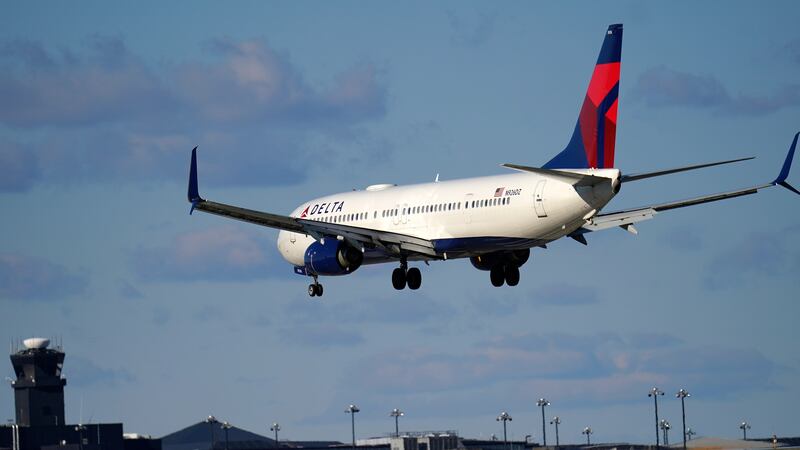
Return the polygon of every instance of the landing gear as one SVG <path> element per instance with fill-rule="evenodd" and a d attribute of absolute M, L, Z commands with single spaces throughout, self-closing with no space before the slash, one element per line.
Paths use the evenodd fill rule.
<path fill-rule="evenodd" d="M 323 291 L 323 286 L 319 283 L 317 278 L 318 277 L 314 276 L 314 283 L 310 284 L 308 287 L 308 293 L 310 297 L 314 297 L 316 296 L 320 297 L 323 295 L 324 289 Z"/>
<path fill-rule="evenodd" d="M 401 290 L 405 288 L 407 282 L 406 275 L 406 271 L 401 267 L 393 270 L 392 275 L 392 283 L 393 287 L 397 290 Z"/>
<path fill-rule="evenodd" d="M 493 267 L 490 271 L 490 279 L 493 286 L 500 287 L 505 283 L 509 286 L 516 286 L 520 280 L 519 268 L 517 266 L 508 264 L 510 265 L 498 265 Z"/>
<path fill-rule="evenodd" d="M 414 290 L 419 289 L 421 285 L 422 279 L 421 271 L 417 267 L 408 268 L 407 261 L 403 258 L 401 261 L 401 266 L 393 270 L 392 275 L 392 285 L 397 290 L 402 290 L 407 286 L 409 289 Z"/>
<path fill-rule="evenodd" d="M 409 269 L 406 273 L 406 277 L 407 285 L 409 289 L 414 290 L 419 289 L 420 285 L 421 287 L 422 277 L 421 272 L 418 268 L 414 267 Z"/>
<path fill-rule="evenodd" d="M 505 276 L 503 266 L 499 265 L 494 267 L 490 271 L 490 278 L 492 285 L 496 287 L 500 287 L 504 284 Z"/>
<path fill-rule="evenodd" d="M 509 286 L 515 286 L 519 283 L 520 277 L 519 268 L 515 266 L 507 265 L 505 268 L 505 274 L 504 272 L 506 284 Z"/>

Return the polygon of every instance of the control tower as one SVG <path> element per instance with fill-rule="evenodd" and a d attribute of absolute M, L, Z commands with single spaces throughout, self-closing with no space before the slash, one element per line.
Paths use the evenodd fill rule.
<path fill-rule="evenodd" d="M 11 360 L 17 379 L 11 382 L 15 393 L 16 417 L 16 424 L 20 426 L 34 427 L 47 426 L 61 426 L 65 425 L 64 387 L 67 381 L 61 375 L 65 354 L 60 350 L 48 348 L 50 341 L 44 338 L 30 338 L 23 341 L 24 348 L 10 355 Z"/>

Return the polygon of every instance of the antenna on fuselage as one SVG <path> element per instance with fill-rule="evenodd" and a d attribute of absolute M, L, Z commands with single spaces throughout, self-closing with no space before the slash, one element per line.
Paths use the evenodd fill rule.
<path fill-rule="evenodd" d="M 439 181 L 439 175 L 441 174 L 437 173 L 434 181 L 436 183 L 440 182 Z"/>

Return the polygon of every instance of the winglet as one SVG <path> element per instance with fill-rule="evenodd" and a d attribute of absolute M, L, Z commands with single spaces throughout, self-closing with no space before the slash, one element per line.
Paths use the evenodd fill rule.
<path fill-rule="evenodd" d="M 203 200 L 200 196 L 199 192 L 197 174 L 197 167 L 196 154 L 197 146 L 192 151 L 187 197 L 189 202 L 192 203 L 192 207 L 190 211 L 190 215 L 197 204 Z"/>
<path fill-rule="evenodd" d="M 795 135 L 792 143 L 783 165 L 780 173 L 777 178 L 773 181 L 772 185 L 780 185 L 797 194 L 800 195 L 800 192 L 788 183 L 787 184 L 786 180 L 789 174 L 798 140 L 798 136 L 800 136 L 800 132 L 795 134 Z"/>

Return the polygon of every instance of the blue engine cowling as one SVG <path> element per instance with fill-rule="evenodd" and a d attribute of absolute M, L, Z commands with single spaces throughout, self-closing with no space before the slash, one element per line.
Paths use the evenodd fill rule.
<path fill-rule="evenodd" d="M 521 249 L 523 250 L 503 251 L 499 251 L 471 257 L 470 261 L 474 267 L 480 270 L 489 271 L 495 266 L 508 265 L 520 267 L 530 258 L 530 249 Z"/>
<path fill-rule="evenodd" d="M 310 274 L 324 275 L 328 276 L 337 275 L 345 275 L 351 273 L 360 267 L 363 261 L 364 256 L 362 252 L 342 241 L 328 238 L 313 243 L 305 250 L 304 261 L 306 272 Z"/>

